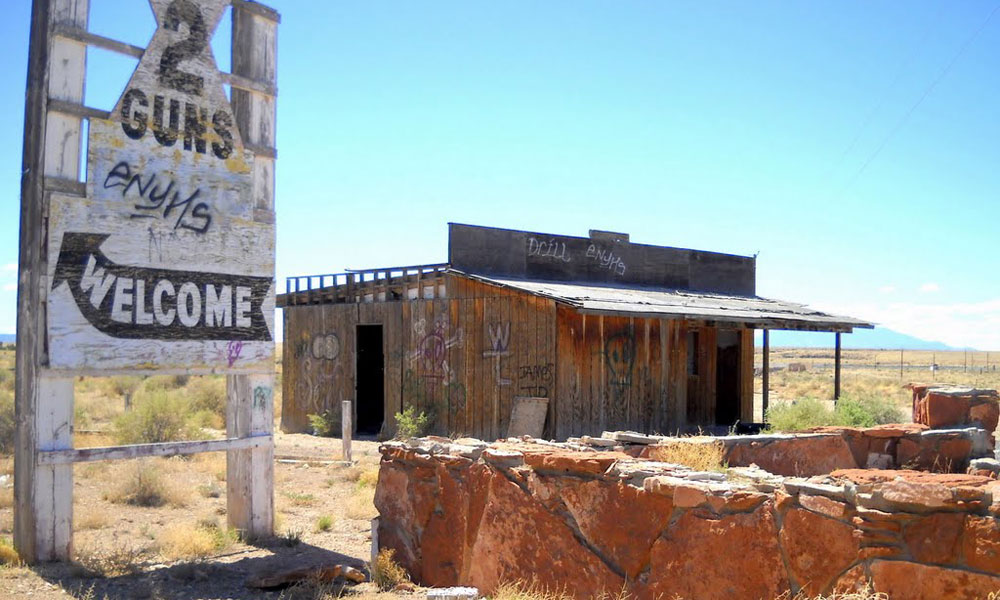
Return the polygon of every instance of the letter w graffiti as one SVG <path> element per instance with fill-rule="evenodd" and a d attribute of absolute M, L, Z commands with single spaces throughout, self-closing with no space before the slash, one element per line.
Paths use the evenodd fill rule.
<path fill-rule="evenodd" d="M 502 376 L 502 357 L 509 355 L 510 321 L 503 323 L 492 323 L 488 325 L 488 333 L 490 341 L 490 349 L 483 352 L 483 358 L 495 357 L 495 373 L 497 381 L 497 385 L 502 386 L 511 385 L 511 380 Z"/>

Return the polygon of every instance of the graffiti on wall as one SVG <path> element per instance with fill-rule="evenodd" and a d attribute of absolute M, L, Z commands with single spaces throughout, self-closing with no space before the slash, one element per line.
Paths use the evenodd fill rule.
<path fill-rule="evenodd" d="M 295 402 L 304 412 L 318 414 L 329 409 L 327 398 L 335 383 L 340 347 L 339 337 L 331 332 L 310 336 L 308 332 L 303 332 L 297 341 L 292 344 L 292 352 L 299 366 L 295 387 Z"/>
<path fill-rule="evenodd" d="M 534 397 L 549 397 L 549 393 L 554 377 L 554 362 L 536 364 L 522 365 L 518 367 L 518 382 L 519 390 L 522 395 Z"/>
<path fill-rule="evenodd" d="M 508 386 L 512 384 L 511 379 L 503 376 L 503 359 L 510 354 L 509 346 L 510 340 L 510 321 L 505 322 L 492 322 L 487 325 L 487 330 L 490 346 L 482 355 L 485 358 L 490 358 L 494 359 L 494 363 L 495 381 L 498 386 Z"/>
<path fill-rule="evenodd" d="M 446 319 L 439 319 L 434 321 L 429 330 L 425 319 L 420 319 L 413 324 L 414 337 L 417 341 L 415 349 L 409 354 L 409 361 L 411 365 L 415 365 L 420 376 L 427 380 L 436 381 L 442 385 L 446 385 L 454 380 L 454 373 L 448 364 L 448 350 L 454 347 L 462 347 L 464 343 L 464 335 L 461 327 L 451 331 L 450 325 Z"/>
<path fill-rule="evenodd" d="M 625 331 L 608 337 L 605 343 L 604 354 L 610 402 L 609 412 L 614 422 L 619 423 L 624 419 L 625 407 L 633 381 L 636 345 L 634 333 L 630 331 Z"/>

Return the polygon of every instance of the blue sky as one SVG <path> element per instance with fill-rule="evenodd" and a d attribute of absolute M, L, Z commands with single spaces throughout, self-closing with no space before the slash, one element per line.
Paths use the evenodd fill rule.
<path fill-rule="evenodd" d="M 583 235 L 591 228 L 630 232 L 633 241 L 758 255 L 758 293 L 874 320 L 904 333 L 980 349 L 1000 350 L 1000 201 L 1000 16 L 997 1 L 933 2 L 454 2 L 336 2 L 273 0 L 283 19 L 279 32 L 279 68 L 277 195 L 279 292 L 287 275 L 445 260 L 447 221 Z M 4 81 L 0 109 L 0 332 L 13 332 L 15 323 L 19 177 L 30 2 L 18 0 L 0 26 Z M 141 0 L 91 0 L 91 30 L 143 46 L 154 31 L 153 13 Z M 91 49 L 87 104 L 110 109 L 121 92 L 135 61 Z M 213 41 L 220 67 L 228 69 L 228 20 L 222 22 Z"/>

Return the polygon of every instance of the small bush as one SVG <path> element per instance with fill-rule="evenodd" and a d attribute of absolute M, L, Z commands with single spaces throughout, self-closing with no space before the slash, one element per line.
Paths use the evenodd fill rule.
<path fill-rule="evenodd" d="M 308 417 L 314 435 L 325 437 L 334 437 L 340 434 L 341 425 L 339 413 L 335 413 L 331 410 L 327 410 L 320 414 L 309 414 Z"/>
<path fill-rule="evenodd" d="M 133 409 L 116 417 L 113 422 L 113 433 L 117 444 L 130 444 L 153 443 L 193 439 L 199 436 L 200 431 L 193 419 L 190 404 L 183 396 L 166 392 L 161 389 L 143 395 L 134 401 Z"/>
<path fill-rule="evenodd" d="M 773 431 L 796 431 L 823 426 L 869 427 L 881 424 L 902 422 L 904 416 L 901 410 L 891 401 L 875 395 L 861 395 L 845 396 L 838 400 L 833 411 L 824 403 L 813 398 L 806 398 L 790 403 L 776 404 L 768 409 L 766 420 Z"/>
<path fill-rule="evenodd" d="M 277 536 L 277 538 L 280 544 L 287 547 L 293 547 L 298 545 L 301 543 L 302 531 L 297 529 L 287 529 L 281 534 Z"/>
<path fill-rule="evenodd" d="M 430 419 L 424 412 L 417 413 L 415 407 L 409 406 L 400 413 L 396 413 L 397 430 L 396 435 L 396 439 L 407 439 L 421 436 L 425 433 Z"/>
<path fill-rule="evenodd" d="M 377 483 L 379 475 L 379 470 L 377 466 L 362 470 L 359 476 L 358 475 L 356 486 L 359 488 L 366 488 L 364 487 L 374 488 Z"/>
<path fill-rule="evenodd" d="M 882 424 L 903 422 L 904 416 L 899 407 L 890 400 L 871 394 L 859 394 L 841 397 L 837 402 L 835 411 L 841 424 L 849 426 L 862 427 L 869 427 Z"/>
<path fill-rule="evenodd" d="M 314 495 L 306 493 L 285 492 L 285 496 L 290 500 L 293 505 L 298 506 L 311 506 L 317 501 Z"/>
<path fill-rule="evenodd" d="M 765 418 L 770 430 L 777 431 L 797 431 L 809 428 L 836 424 L 836 416 L 825 404 L 814 398 L 805 398 L 789 403 L 778 403 L 769 407 Z"/>
<path fill-rule="evenodd" d="M 317 520 L 315 528 L 317 532 L 326 532 L 331 530 L 333 525 L 334 521 L 333 517 L 329 515 L 323 515 Z"/>
<path fill-rule="evenodd" d="M 95 549 L 84 547 L 77 550 L 74 562 L 84 570 L 83 576 L 91 577 L 115 577 L 133 574 L 139 571 L 146 555 L 146 551 L 123 542 L 109 548 L 103 549 Z"/>
<path fill-rule="evenodd" d="M 380 589 L 384 591 L 388 591 L 400 584 L 409 581 L 409 575 L 395 560 L 395 549 L 383 549 L 378 552 L 375 562 L 371 567 L 372 582 Z"/>
<path fill-rule="evenodd" d="M 158 469 L 145 461 L 138 461 L 129 471 L 117 487 L 104 493 L 104 499 L 114 503 L 126 504 L 145 507 L 158 507 L 167 504 L 177 507 L 182 507 L 186 505 L 186 500 L 179 490 L 170 486 L 164 479 Z"/>

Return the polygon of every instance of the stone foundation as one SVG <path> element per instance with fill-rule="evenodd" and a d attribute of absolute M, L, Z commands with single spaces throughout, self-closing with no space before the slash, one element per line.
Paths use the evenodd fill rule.
<path fill-rule="evenodd" d="M 632 456 L 638 447 L 626 448 L 621 439 L 559 445 L 535 440 L 487 445 L 476 440 L 426 438 L 408 443 L 385 443 L 375 501 L 380 514 L 377 538 L 382 547 L 395 549 L 397 558 L 417 583 L 433 586 L 469 585 L 488 593 L 504 580 L 525 580 L 583 598 L 625 590 L 635 598 L 771 599 L 788 592 L 815 594 L 859 589 L 868 582 L 895 598 L 981 598 L 1000 589 L 1000 482 L 988 477 L 893 470 L 844 469 L 806 479 L 778 476 L 753 466 L 706 472 Z M 840 431 L 815 438 L 848 440 L 854 433 Z M 848 453 L 856 466 L 856 448 L 847 443 Z"/>
<path fill-rule="evenodd" d="M 940 472 L 965 473 L 972 459 L 993 455 L 992 437 L 986 431 L 977 427 L 934 430 L 919 424 L 896 424 L 867 428 L 827 427 L 814 429 L 807 433 L 708 437 L 668 438 L 623 432 L 608 433 L 608 437 L 621 442 L 625 450 L 638 457 L 660 461 L 667 452 L 662 446 L 681 443 L 708 443 L 721 444 L 724 450 L 723 459 L 729 466 L 749 466 L 754 464 L 770 473 L 787 476 L 811 476 L 829 473 L 837 469 L 871 468 L 890 469 L 909 469 Z M 641 447 L 637 451 L 628 447 Z"/>

